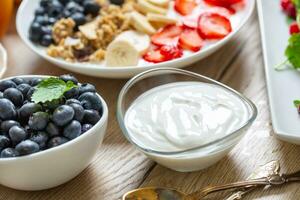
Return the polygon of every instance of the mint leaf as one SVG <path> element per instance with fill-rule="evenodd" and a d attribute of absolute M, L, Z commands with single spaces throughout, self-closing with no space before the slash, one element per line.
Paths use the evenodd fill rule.
<path fill-rule="evenodd" d="M 48 102 L 62 98 L 64 93 L 69 90 L 75 87 L 77 87 L 73 82 L 69 81 L 67 83 L 62 80 L 58 78 L 52 77 L 51 77 L 41 81 L 36 87 L 36 89 L 31 98 L 32 101 L 36 103 L 43 103 Z"/>
<path fill-rule="evenodd" d="M 300 34 L 294 34 L 290 36 L 288 43 L 288 45 L 285 51 L 285 54 L 288 60 L 292 65 L 295 69 L 300 68 Z"/>
<path fill-rule="evenodd" d="M 296 108 L 297 106 L 297 109 L 300 105 L 300 100 L 294 100 L 294 104 Z"/>

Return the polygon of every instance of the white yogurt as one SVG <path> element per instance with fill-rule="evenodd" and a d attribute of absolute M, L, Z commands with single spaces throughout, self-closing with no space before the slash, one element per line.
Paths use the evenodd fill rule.
<path fill-rule="evenodd" d="M 249 118 L 249 110 L 244 102 L 236 95 L 225 89 L 213 84 L 197 82 L 177 82 L 160 86 L 152 89 L 139 96 L 128 109 L 125 115 L 125 124 L 130 135 L 133 140 L 142 147 L 158 151 L 170 152 L 190 149 L 219 139 L 243 126 Z"/>

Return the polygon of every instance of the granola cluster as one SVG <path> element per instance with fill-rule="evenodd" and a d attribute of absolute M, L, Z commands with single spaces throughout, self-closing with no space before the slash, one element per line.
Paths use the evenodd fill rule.
<path fill-rule="evenodd" d="M 103 6 L 98 16 L 91 21 L 83 25 L 79 26 L 77 31 L 74 31 L 75 23 L 71 18 L 64 18 L 56 22 L 53 27 L 52 36 L 55 43 L 48 47 L 47 52 L 51 57 L 58 57 L 70 62 L 80 61 L 81 62 L 99 62 L 104 59 L 107 46 L 112 42 L 115 37 L 124 31 L 130 29 L 130 20 L 128 16 L 128 13 L 133 10 L 133 6 L 134 2 L 129 1 L 121 6 L 107 4 Z"/>

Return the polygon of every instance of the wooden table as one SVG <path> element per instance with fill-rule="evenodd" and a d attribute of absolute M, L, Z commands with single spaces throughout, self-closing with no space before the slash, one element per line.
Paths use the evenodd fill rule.
<path fill-rule="evenodd" d="M 300 147 L 279 141 L 273 135 L 269 112 L 264 73 L 260 36 L 256 11 L 240 33 L 227 45 L 218 52 L 204 60 L 195 64 L 187 69 L 216 79 L 230 86 L 243 93 L 256 103 L 259 111 L 258 117 L 244 138 L 233 150 L 229 155 L 217 164 L 205 170 L 191 173 L 181 173 L 169 170 L 151 161 L 133 147 L 123 136 L 116 120 L 116 102 L 119 91 L 127 80 L 113 80 L 96 78 L 75 74 L 81 82 L 90 82 L 96 85 L 98 90 L 103 96 L 107 102 L 110 110 L 109 123 L 105 139 L 94 160 L 88 168 L 72 181 L 53 189 L 37 192 L 28 192 L 18 191 L 0 186 L 0 200 L 24 200 L 53 199 L 58 200 L 62 199 L 107 200 L 117 200 L 126 192 L 132 189 L 143 186 L 162 186 L 175 187 L 189 193 L 209 184 L 218 184 L 245 179 L 256 167 L 275 159 L 280 160 L 283 171 L 292 171 L 300 169 Z M 60 75 L 68 72 L 52 65 L 36 55 L 28 49 L 18 36 L 13 24 L 10 31 L 2 42 L 8 51 L 9 59 L 9 67 L 6 76 L 29 74 L 43 74 Z M 263 191 L 258 191 L 248 195 L 245 199 L 283 200 L 288 199 L 300 200 L 300 188 L 298 183 Z M 214 197 L 210 199 L 221 199 L 221 197 Z"/>

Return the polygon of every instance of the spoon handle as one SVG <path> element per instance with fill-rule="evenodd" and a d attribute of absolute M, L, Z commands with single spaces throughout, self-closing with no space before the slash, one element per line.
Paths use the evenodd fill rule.
<path fill-rule="evenodd" d="M 230 189 L 244 188 L 247 187 L 262 185 L 269 185 L 270 183 L 268 178 L 259 178 L 261 179 L 250 180 L 238 182 L 227 184 L 215 186 L 209 186 L 204 188 L 189 195 L 190 198 L 193 199 L 200 199 L 208 195 L 209 194 L 220 191 L 222 191 Z"/>

